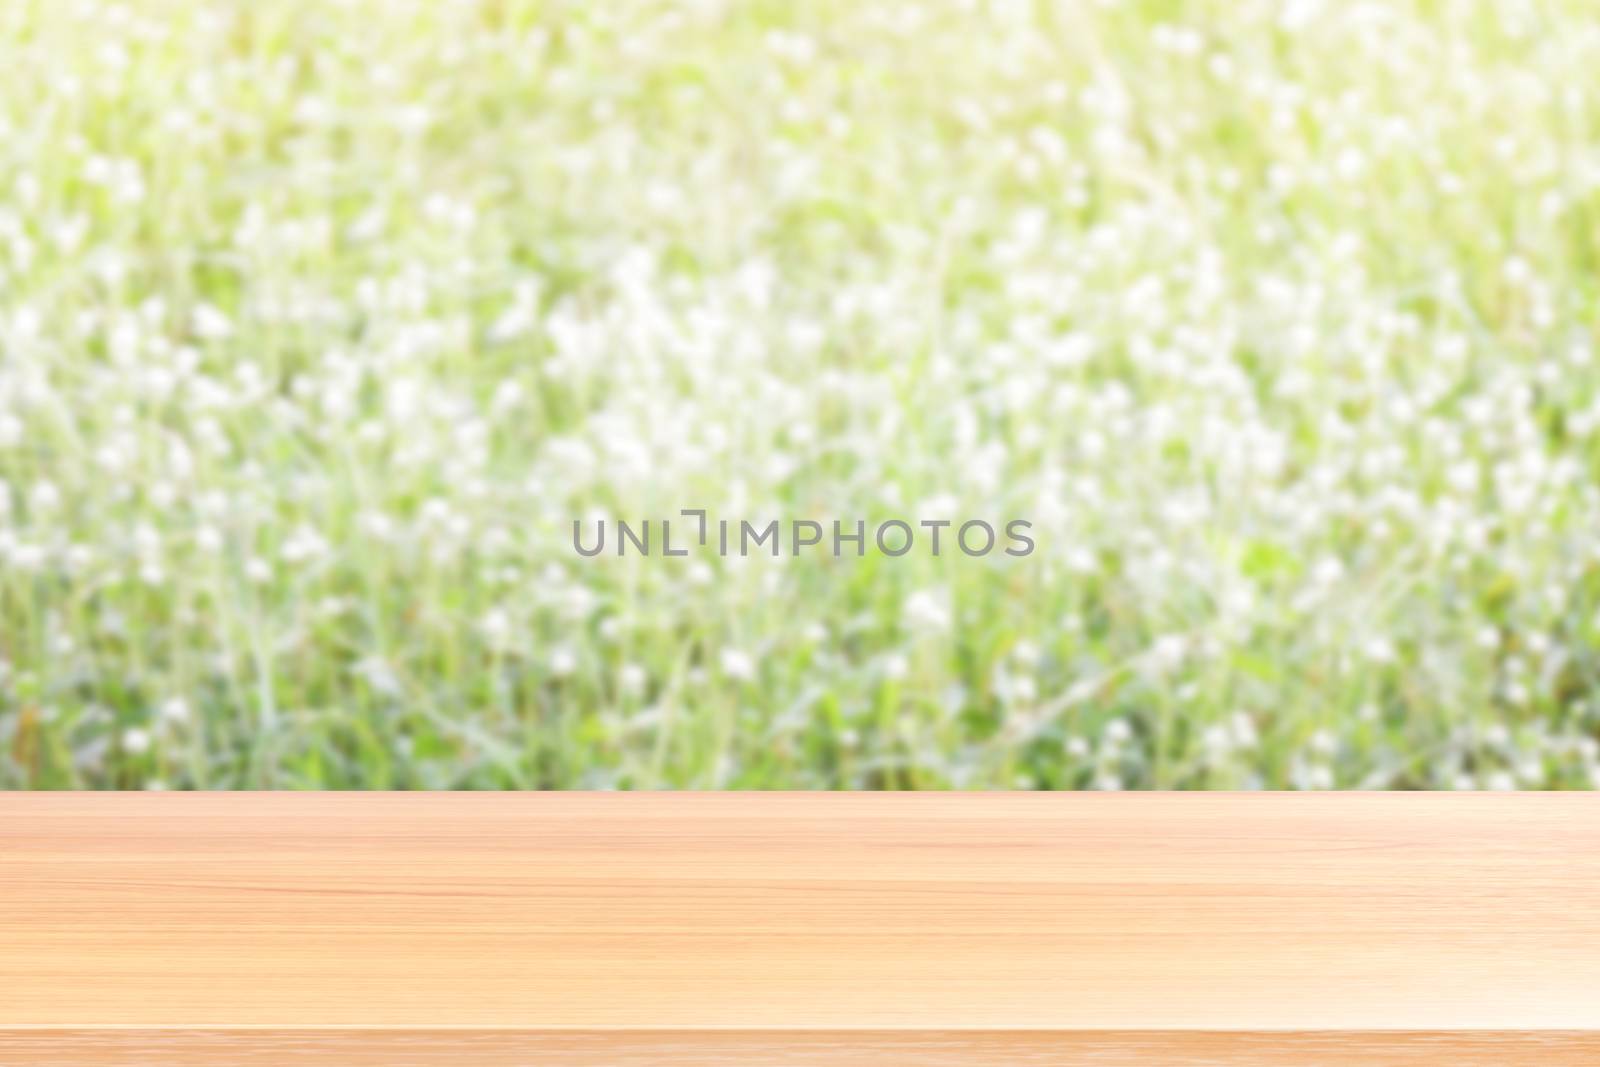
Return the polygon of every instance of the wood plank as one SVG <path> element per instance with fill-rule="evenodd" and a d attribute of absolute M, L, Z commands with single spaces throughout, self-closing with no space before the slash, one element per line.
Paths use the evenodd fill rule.
<path fill-rule="evenodd" d="M 686 1031 L 282 1030 L 147 1030 L 0 1031 L 0 1064 L 36 1067 L 267 1067 L 302 1065 L 353 1067 L 733 1067 L 779 1064 L 789 1067 L 1153 1067 L 1544 1067 L 1591 1067 L 1600 1061 L 1600 1034 L 1552 1032 L 1219 1033 L 1215 1032 L 977 1031 Z"/>
<path fill-rule="evenodd" d="M 647 794 L 3 794 L 0 805 L 0 1064 L 174 1062 L 262 1063 L 298 1041 L 298 1062 L 539 1063 L 717 1062 L 752 1058 L 811 1063 L 1239 1063 L 1600 1063 L 1600 796 L 1573 794 Z"/>

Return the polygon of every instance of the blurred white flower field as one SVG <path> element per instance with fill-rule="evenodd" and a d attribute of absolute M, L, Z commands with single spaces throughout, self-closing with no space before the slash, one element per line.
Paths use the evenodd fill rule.
<path fill-rule="evenodd" d="M 0 787 L 202 788 L 1589 788 L 1600 784 L 1600 18 L 1578 0 L 890 2 L 263 0 L 16 0 L 0 10 Z M 1038 547 L 1028 556 L 579 557 L 569 543 L 574 518 L 674 514 L 684 507 L 786 522 L 1024 516 Z"/>

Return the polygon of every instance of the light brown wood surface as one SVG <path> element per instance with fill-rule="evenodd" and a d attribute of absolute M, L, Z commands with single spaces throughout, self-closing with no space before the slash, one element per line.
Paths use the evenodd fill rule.
<path fill-rule="evenodd" d="M 776 1063 L 1043 1064 L 1600 1064 L 1600 796 L 1451 794 L 921 794 L 0 794 L 0 1064 L 601 1064 Z"/>

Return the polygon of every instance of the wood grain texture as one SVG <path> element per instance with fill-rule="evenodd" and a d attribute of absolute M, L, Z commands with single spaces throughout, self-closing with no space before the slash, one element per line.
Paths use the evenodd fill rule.
<path fill-rule="evenodd" d="M 1600 1054 L 1600 796 L 1565 794 L 1045 795 L 741 794 L 1 794 L 0 808 L 0 1063 L 459 1063 L 1192 1063 L 1597 1063 Z"/>
<path fill-rule="evenodd" d="M 1591 1067 L 1600 1062 L 1600 1034 L 1548 1032 L 1218 1033 L 1211 1032 L 981 1031 L 655 1031 L 153 1030 L 0 1031 L 0 1064 L 33 1067 L 284 1067 L 288 1065 L 355 1067 L 665 1067 L 1021 1067 L 1537 1067 Z"/>

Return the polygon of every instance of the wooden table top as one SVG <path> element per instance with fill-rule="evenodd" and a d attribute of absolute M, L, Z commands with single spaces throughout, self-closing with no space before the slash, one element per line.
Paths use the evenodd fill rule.
<path fill-rule="evenodd" d="M 1600 795 L 1540 794 L 0 794 L 0 1063 L 79 1063 L 185 1063 L 733 1063 L 1600 1063 Z"/>

